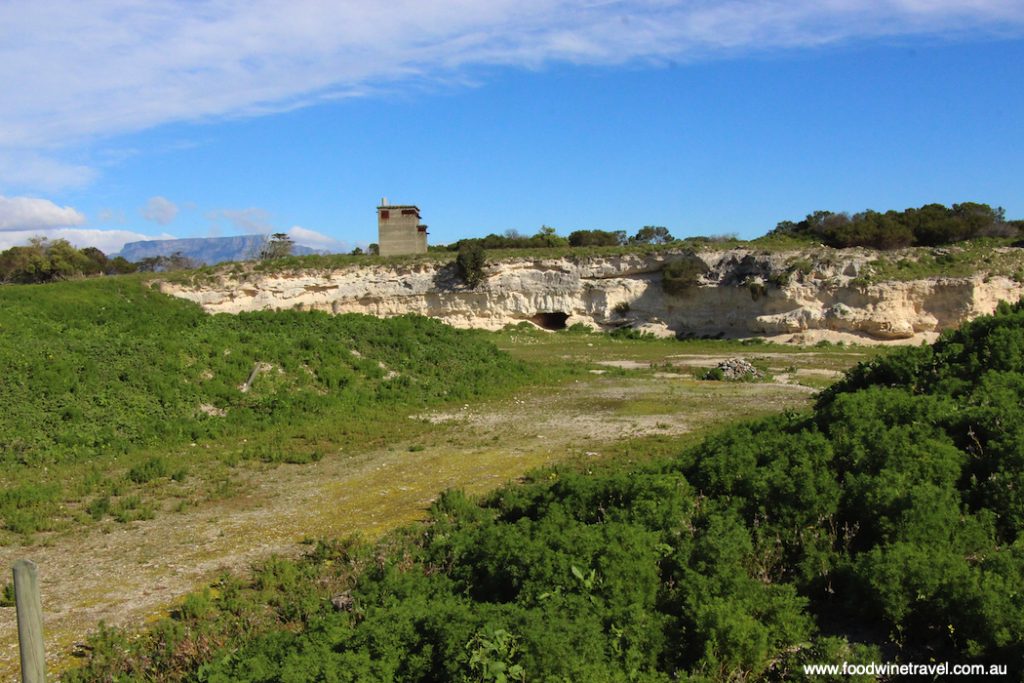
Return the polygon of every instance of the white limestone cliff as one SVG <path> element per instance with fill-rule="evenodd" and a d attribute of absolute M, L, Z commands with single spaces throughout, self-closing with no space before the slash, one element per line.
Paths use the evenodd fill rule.
<path fill-rule="evenodd" d="M 547 259 L 518 258 L 487 264 L 485 281 L 474 290 L 463 286 L 450 265 L 428 260 L 393 264 L 343 267 L 331 270 L 268 274 L 251 271 L 232 274 L 226 271 L 212 280 L 196 284 L 161 282 L 161 291 L 196 302 L 210 313 L 300 308 L 306 310 L 390 316 L 412 313 L 438 318 L 456 327 L 496 329 L 528 320 L 547 327 L 562 322 L 606 329 L 628 325 L 663 335 L 744 337 L 762 336 L 795 343 L 811 343 L 819 340 L 914 343 L 934 339 L 940 331 L 994 310 L 1000 300 L 1017 301 L 1024 293 L 1022 285 L 1009 277 L 983 275 L 869 283 L 862 276 L 873 254 L 864 250 L 826 251 L 808 259 L 805 253 L 769 253 L 738 249 L 693 255 L 673 250 L 660 253 Z M 701 258 L 708 272 L 678 296 L 663 292 L 660 270 L 668 261 Z"/>

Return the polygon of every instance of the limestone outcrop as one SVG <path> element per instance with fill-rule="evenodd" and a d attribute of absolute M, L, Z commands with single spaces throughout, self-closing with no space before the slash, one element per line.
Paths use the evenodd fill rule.
<path fill-rule="evenodd" d="M 487 264 L 485 281 L 475 289 L 464 287 L 450 264 L 430 260 L 270 274 L 253 271 L 223 271 L 211 280 L 189 284 L 162 282 L 161 291 L 196 302 L 210 313 L 282 309 L 297 309 L 390 316 L 412 313 L 438 318 L 452 325 L 494 330 L 527 321 L 549 329 L 577 323 L 605 330 L 628 326 L 662 335 L 743 337 L 760 336 L 796 343 L 813 343 L 819 340 L 914 343 L 933 339 L 940 331 L 993 310 L 1000 300 L 1017 301 L 1024 293 L 1024 286 L 1005 276 L 935 277 L 917 280 L 874 282 L 864 277 L 876 255 L 866 250 L 823 250 L 814 253 L 738 250 L 698 252 L 667 251 L 658 253 L 545 259 L 517 258 Z M 662 286 L 662 269 L 668 262 L 699 258 L 703 263 L 692 282 L 676 294 L 667 294 Z"/>

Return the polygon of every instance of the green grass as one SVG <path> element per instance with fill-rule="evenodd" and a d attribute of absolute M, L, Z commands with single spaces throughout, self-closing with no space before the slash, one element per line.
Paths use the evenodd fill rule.
<path fill-rule="evenodd" d="M 945 247 L 907 249 L 890 252 L 878 252 L 878 257 L 870 263 L 870 269 L 866 278 L 868 282 L 897 281 L 908 281 L 942 276 L 953 277 L 968 277 L 976 275 L 1019 277 L 1024 271 L 1024 249 L 1009 247 L 1015 240 L 1007 239 L 986 238 L 963 242 Z"/>
<path fill-rule="evenodd" d="M 108 519 L 127 519 L 123 501 L 139 495 L 154 515 L 187 501 L 200 501 L 238 494 L 233 475 L 237 467 L 311 463 L 354 443 L 366 449 L 397 441 L 414 440 L 431 426 L 397 418 L 429 406 L 503 395 L 528 384 L 557 382 L 598 369 L 614 375 L 625 371 L 599 363 L 627 358 L 646 367 L 644 372 L 685 371 L 688 354 L 785 355 L 782 365 L 847 368 L 866 354 L 866 350 L 807 350 L 751 341 L 628 339 L 573 330 L 552 334 L 525 325 L 497 333 L 455 330 L 435 321 L 412 316 L 383 320 L 363 316 L 291 311 L 208 316 L 196 305 L 159 294 L 145 275 L 0 288 L 0 374 L 0 399 L 6 407 L 0 417 L 0 543 Z M 657 408 L 639 403 L 624 409 L 653 415 Z M 255 371 L 250 392 L 239 390 Z"/>
<path fill-rule="evenodd" d="M 803 365 L 832 369 L 845 369 L 866 356 L 872 356 L 879 352 L 876 347 L 832 345 L 818 348 L 797 346 L 768 342 L 759 338 L 741 340 L 715 339 L 678 339 L 649 337 L 642 339 L 619 338 L 604 333 L 567 330 L 553 333 L 541 330 L 527 322 L 501 331 L 489 333 L 496 346 L 520 359 L 543 364 L 559 364 L 569 360 L 589 366 L 602 362 L 626 359 L 638 362 L 650 362 L 654 370 L 670 370 L 672 366 L 659 367 L 677 357 L 684 365 L 686 356 L 715 355 L 731 355 L 749 357 L 767 354 L 784 354 Z"/>
<path fill-rule="evenodd" d="M 1000 663 L 1017 672 L 1024 661 L 1024 506 L 1020 389 L 1024 380 L 1024 303 L 966 325 L 930 347 L 905 347 L 859 367 L 819 397 L 813 410 L 733 423 L 701 439 L 654 437 L 622 443 L 603 461 L 576 460 L 532 473 L 479 499 L 448 490 L 435 501 L 426 522 L 399 529 L 372 545 L 353 540 L 321 542 L 302 560 L 272 559 L 255 568 L 251 581 L 225 575 L 214 586 L 187 597 L 173 615 L 138 636 L 105 628 L 91 638 L 87 666 L 67 672 L 67 680 L 320 680 L 363 681 L 504 680 L 480 671 L 500 672 L 505 680 L 700 681 L 792 680 L 807 663 L 858 661 Z"/>
<path fill-rule="evenodd" d="M 212 495 L 203 487 L 240 463 L 307 463 L 353 440 L 369 445 L 408 432 L 408 425 L 394 426 L 396 416 L 432 405 L 502 394 L 527 382 L 544 381 L 537 371 L 497 350 L 482 333 L 456 330 L 424 317 L 377 318 L 292 311 L 208 316 L 196 305 L 159 294 L 141 277 L 117 277 L 35 286 L 0 287 L 0 402 L 5 406 L 0 416 L 0 541 L 96 520 L 105 514 L 96 500 L 111 497 L 110 515 L 124 520 L 146 506 L 125 503 L 135 494 L 146 498 L 158 488 L 174 494 Z M 203 473 L 199 481 L 189 480 L 188 472 Z M 251 391 L 240 389 L 252 375 Z"/>

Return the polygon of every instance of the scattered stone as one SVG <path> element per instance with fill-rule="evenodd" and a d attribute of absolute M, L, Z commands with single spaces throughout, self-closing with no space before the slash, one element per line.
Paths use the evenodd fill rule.
<path fill-rule="evenodd" d="M 338 611 L 351 611 L 354 605 L 354 600 L 350 591 L 346 591 L 331 598 L 331 605 Z"/>
<path fill-rule="evenodd" d="M 749 381 L 763 379 L 765 374 L 748 361 L 740 358 L 732 358 L 719 362 L 715 367 L 708 370 L 701 379 L 735 381 Z"/>
<path fill-rule="evenodd" d="M 203 403 L 199 405 L 199 411 L 210 416 L 223 417 L 227 414 L 226 410 L 217 407 L 211 404 Z"/>

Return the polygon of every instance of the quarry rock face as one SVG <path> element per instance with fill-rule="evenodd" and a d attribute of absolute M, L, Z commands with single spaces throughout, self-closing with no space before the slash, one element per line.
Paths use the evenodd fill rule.
<path fill-rule="evenodd" d="M 943 330 L 992 311 L 1000 300 L 1017 301 L 1024 293 L 1023 285 L 1007 277 L 936 277 L 918 280 L 869 283 L 862 275 L 873 254 L 865 250 L 827 250 L 812 257 L 796 252 L 774 253 L 736 250 L 697 253 L 708 269 L 676 294 L 663 291 L 661 270 L 669 262 L 694 258 L 693 253 L 671 252 L 548 259 L 517 258 L 487 264 L 485 281 L 473 290 L 461 284 L 453 265 L 426 260 L 392 264 L 343 267 L 331 270 L 278 273 L 224 273 L 208 282 L 189 284 L 161 282 L 161 291 L 196 302 L 210 313 L 286 309 L 319 310 L 337 314 L 360 313 L 383 317 L 413 313 L 437 318 L 456 327 L 496 329 L 526 321 L 551 330 L 578 323 L 604 330 L 627 326 L 662 335 L 684 337 L 768 337 L 785 342 L 849 341 L 914 343 L 932 340 Z"/>

